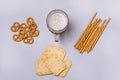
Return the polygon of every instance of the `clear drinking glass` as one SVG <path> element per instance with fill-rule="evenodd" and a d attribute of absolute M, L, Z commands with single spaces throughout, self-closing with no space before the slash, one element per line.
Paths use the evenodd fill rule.
<path fill-rule="evenodd" d="M 52 10 L 48 15 L 46 21 L 47 22 L 47 26 L 50 32 L 51 31 L 54 35 L 55 33 L 55 42 L 58 42 L 59 40 L 59 38 L 60 34 L 61 34 L 66 31 L 67 27 L 68 29 L 68 24 L 69 20 L 67 14 L 63 11 L 59 9 L 54 9 L 56 10 Z"/>

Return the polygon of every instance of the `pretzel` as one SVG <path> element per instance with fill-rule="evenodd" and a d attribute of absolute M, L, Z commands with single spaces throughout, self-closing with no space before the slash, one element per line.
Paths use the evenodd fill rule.
<path fill-rule="evenodd" d="M 20 29 L 18 27 L 12 26 L 11 29 L 12 32 L 16 32 Z"/>
<path fill-rule="evenodd" d="M 11 28 L 11 31 L 16 32 L 19 30 L 20 26 L 21 25 L 17 22 L 15 22 Z"/>
<path fill-rule="evenodd" d="M 22 27 L 19 28 L 26 30 L 27 31 L 29 27 L 28 27 L 26 23 L 22 23 L 20 26 Z"/>
<path fill-rule="evenodd" d="M 23 40 L 23 42 L 27 44 L 32 44 L 34 41 L 35 40 L 31 37 L 29 37 Z"/>
<path fill-rule="evenodd" d="M 28 38 L 28 43 L 31 44 L 34 42 L 34 38 L 32 37 L 28 37 L 27 40 Z"/>
<path fill-rule="evenodd" d="M 14 36 L 13 34 L 13 40 L 17 42 L 23 41 L 22 40 L 22 39 L 20 35 L 19 34 L 15 34 Z"/>
<path fill-rule="evenodd" d="M 40 31 L 37 29 L 33 35 L 33 37 L 37 37 L 39 35 Z"/>
<path fill-rule="evenodd" d="M 28 17 L 26 21 L 28 25 L 30 25 L 33 21 L 34 23 L 34 19 L 32 17 L 29 17 L 29 19 Z"/>

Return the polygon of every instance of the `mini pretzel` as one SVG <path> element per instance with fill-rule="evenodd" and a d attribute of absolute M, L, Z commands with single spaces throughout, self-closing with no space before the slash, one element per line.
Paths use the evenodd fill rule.
<path fill-rule="evenodd" d="M 32 44 L 34 41 L 35 40 L 31 37 L 29 37 L 23 40 L 23 42 L 27 44 Z"/>
<path fill-rule="evenodd" d="M 11 31 L 16 32 L 19 30 L 20 26 L 21 25 L 17 22 L 15 22 L 11 28 Z"/>
<path fill-rule="evenodd" d="M 26 21 L 28 25 L 30 25 L 33 21 L 34 23 L 34 19 L 32 17 L 29 17 L 29 19 L 28 17 Z"/>
<path fill-rule="evenodd" d="M 27 40 L 28 38 L 28 43 L 31 44 L 34 42 L 34 38 L 32 37 L 28 37 Z"/>
<path fill-rule="evenodd" d="M 37 37 L 39 35 L 40 31 L 37 29 L 33 35 L 33 37 Z"/>
<path fill-rule="evenodd" d="M 19 34 L 15 34 L 14 36 L 13 34 L 13 40 L 17 42 L 23 41 L 22 40 L 22 39 L 20 35 Z"/>
<path fill-rule="evenodd" d="M 12 26 L 11 29 L 12 32 L 17 32 L 19 29 L 19 27 Z"/>

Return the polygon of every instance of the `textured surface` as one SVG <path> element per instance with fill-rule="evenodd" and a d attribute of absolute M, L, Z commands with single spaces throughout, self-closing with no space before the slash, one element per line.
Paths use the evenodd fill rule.
<path fill-rule="evenodd" d="M 0 0 L 0 80 L 120 80 L 120 51 L 119 47 L 120 43 L 120 17 L 119 19 L 120 11 L 120 0 Z M 64 48 L 67 52 L 66 57 L 70 60 L 72 61 L 72 66 L 69 72 L 65 78 L 62 78 L 51 75 L 44 76 L 40 76 L 36 75 L 35 70 L 35 62 L 46 48 L 49 44 L 54 43 L 54 39 L 54 35 L 50 32 L 49 31 L 46 26 L 46 20 L 47 14 L 52 10 L 57 8 L 63 10 L 68 14 L 70 22 L 69 27 L 67 30 L 61 37 L 60 43 L 55 43 L 56 44 Z M 103 34 L 97 44 L 93 50 L 90 54 L 84 54 L 82 55 L 73 47 L 78 38 L 84 30 L 89 21 L 91 17 L 94 13 L 95 11 L 99 13 L 98 14 L 97 16 L 102 18 L 104 19 L 109 17 L 113 18 L 112 19 L 110 23 L 105 30 Z M 13 22 L 17 21 L 22 22 L 20 23 L 25 22 L 26 18 L 30 16 L 34 18 L 41 32 L 39 36 L 35 38 L 35 42 L 31 45 L 27 45 L 23 43 L 18 43 L 13 41 L 12 38 L 13 33 L 9 30 Z"/>
<path fill-rule="evenodd" d="M 72 65 L 72 62 L 69 60 L 65 58 L 64 61 L 66 67 L 64 71 L 63 71 L 58 75 L 61 77 L 65 77 L 69 71 Z"/>
<path fill-rule="evenodd" d="M 36 72 L 37 75 L 42 75 L 51 74 L 51 71 L 46 67 L 45 63 L 41 60 L 42 61 L 37 61 L 35 62 Z"/>
<path fill-rule="evenodd" d="M 62 60 L 65 58 L 66 52 L 64 49 L 56 45 L 51 44 L 51 46 L 50 44 L 44 52 L 43 55 L 46 55 L 48 57 L 52 55 L 56 55 Z"/>
<path fill-rule="evenodd" d="M 45 62 L 45 63 L 48 68 L 49 70 L 50 68 L 50 71 L 55 75 L 59 75 L 63 70 L 64 72 L 66 65 L 65 67 L 64 61 L 63 61 L 56 55 L 51 55 Z"/>

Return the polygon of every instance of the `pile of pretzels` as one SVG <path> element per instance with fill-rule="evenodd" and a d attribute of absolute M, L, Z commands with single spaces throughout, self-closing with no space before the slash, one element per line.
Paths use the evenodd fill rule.
<path fill-rule="evenodd" d="M 34 42 L 34 37 L 37 37 L 38 36 L 40 32 L 37 27 L 37 25 L 32 17 L 28 17 L 30 18 L 27 18 L 26 23 L 19 24 L 21 23 L 17 22 L 14 22 L 11 28 L 12 33 L 13 32 L 17 32 L 18 33 L 13 35 L 13 40 L 17 42 L 21 42 L 22 41 L 27 44 L 33 44 Z"/>

